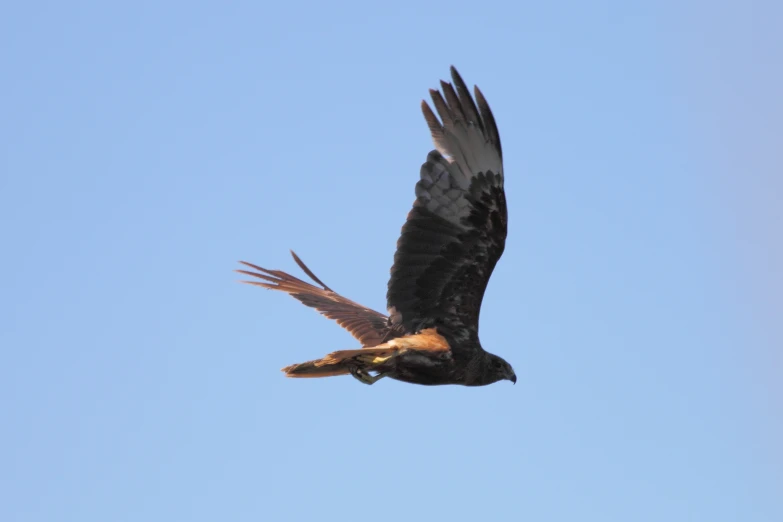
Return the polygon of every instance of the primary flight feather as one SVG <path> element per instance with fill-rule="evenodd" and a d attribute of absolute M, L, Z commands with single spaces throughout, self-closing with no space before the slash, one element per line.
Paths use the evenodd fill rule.
<path fill-rule="evenodd" d="M 336 351 L 323 358 L 289 366 L 283 369 L 288 377 L 323 377 L 349 374 L 369 385 L 384 377 L 422 385 L 458 384 L 472 386 L 491 384 L 504 379 L 516 382 L 515 372 L 505 360 L 484 350 L 478 338 L 479 315 L 484 293 L 493 270 L 504 249 L 507 232 L 507 217 L 501 143 L 494 117 L 481 91 L 475 87 L 475 101 L 456 69 L 451 67 L 453 84 L 441 81 L 441 91 L 429 90 L 437 116 L 426 102 L 422 101 L 422 110 L 436 148 L 428 154 L 415 189 L 416 198 L 398 240 L 387 291 L 388 316 L 367 308 L 340 295 L 327 286 L 292 252 L 295 261 L 318 287 L 281 271 L 265 269 L 247 262 L 241 262 L 252 270 L 237 270 L 256 279 L 247 283 L 285 292 L 343 326 L 361 343 L 362 349 Z"/>

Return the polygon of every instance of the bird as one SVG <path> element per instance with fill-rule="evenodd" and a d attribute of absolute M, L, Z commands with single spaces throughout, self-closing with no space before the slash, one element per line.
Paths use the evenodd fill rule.
<path fill-rule="evenodd" d="M 505 248 L 508 217 L 505 193 L 501 142 L 494 116 L 482 92 L 474 86 L 475 101 L 458 71 L 452 66 L 450 71 L 453 84 L 440 80 L 440 90 L 429 89 L 436 114 L 424 99 L 421 108 L 435 147 L 427 156 L 415 187 L 415 200 L 400 233 L 387 287 L 387 314 L 380 313 L 344 297 L 325 284 L 291 251 L 294 261 L 315 284 L 306 282 L 283 271 L 268 269 L 240 260 L 244 268 L 236 271 L 254 279 L 242 282 L 286 293 L 341 325 L 361 344 L 361 348 L 335 351 L 322 358 L 288 366 L 282 369 L 288 378 L 311 378 L 350 375 L 367 385 L 384 378 L 420 385 L 449 385 L 482 386 L 505 380 L 516 383 L 515 371 L 506 360 L 485 350 L 478 339 L 479 319 L 483 297 L 491 275 Z"/>

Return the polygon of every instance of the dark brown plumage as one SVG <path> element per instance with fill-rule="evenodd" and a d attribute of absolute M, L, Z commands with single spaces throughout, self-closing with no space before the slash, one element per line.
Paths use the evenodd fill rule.
<path fill-rule="evenodd" d="M 426 102 L 422 102 L 422 110 L 436 147 L 422 166 L 415 192 L 416 198 L 398 240 L 387 293 L 388 316 L 362 306 L 336 293 L 318 279 L 292 251 L 295 261 L 318 287 L 283 272 L 266 269 L 244 262 L 251 269 L 238 272 L 261 279 L 247 283 L 285 292 L 346 328 L 362 345 L 361 349 L 334 352 L 320 359 L 283 368 L 288 377 L 322 377 L 349 374 L 370 385 L 384 376 L 411 383 L 430 385 L 444 384 L 483 385 L 506 379 L 516 382 L 514 371 L 504 359 L 483 350 L 478 339 L 479 315 L 484 293 L 493 270 L 504 249 L 507 232 L 507 217 L 500 138 L 493 115 L 481 92 L 475 87 L 476 104 L 458 73 L 452 66 L 451 73 L 454 84 L 441 82 L 441 91 L 430 90 L 437 117 Z"/>

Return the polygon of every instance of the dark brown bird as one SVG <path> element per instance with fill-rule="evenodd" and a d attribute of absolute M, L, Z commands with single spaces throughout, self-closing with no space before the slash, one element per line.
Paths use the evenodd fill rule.
<path fill-rule="evenodd" d="M 451 67 L 452 84 L 441 81 L 441 91 L 429 90 L 440 121 L 425 100 L 421 106 L 436 148 L 428 154 L 415 189 L 416 198 L 398 240 L 387 293 L 388 317 L 337 294 L 317 278 L 292 251 L 294 261 L 319 286 L 315 286 L 281 271 L 265 269 L 247 262 L 241 262 L 252 270 L 237 271 L 262 280 L 244 282 L 285 292 L 343 326 L 361 343 L 362 348 L 332 352 L 323 358 L 282 368 L 288 377 L 308 378 L 351 374 L 361 382 L 371 384 L 384 377 L 422 385 L 458 384 L 469 386 L 487 385 L 504 379 L 516 382 L 515 372 L 505 360 L 484 350 L 478 338 L 479 315 L 484 293 L 493 270 L 503 252 L 507 233 L 507 218 L 501 144 L 494 117 L 481 91 L 475 87 L 475 102 L 458 72 Z"/>

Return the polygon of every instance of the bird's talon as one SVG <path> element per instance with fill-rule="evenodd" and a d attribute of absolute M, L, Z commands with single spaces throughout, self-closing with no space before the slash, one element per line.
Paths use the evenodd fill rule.
<path fill-rule="evenodd" d="M 371 385 L 387 375 L 388 372 L 383 373 L 379 373 L 374 376 L 365 370 L 361 368 L 352 368 L 350 372 L 352 376 L 364 384 Z"/>
<path fill-rule="evenodd" d="M 359 368 L 351 368 L 350 372 L 352 376 L 361 382 L 365 384 L 370 385 L 374 383 L 374 381 L 371 375 L 365 371 Z"/>

